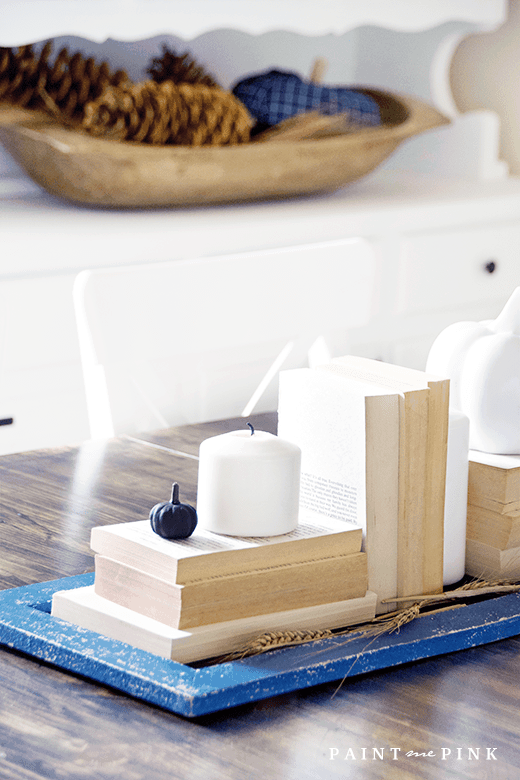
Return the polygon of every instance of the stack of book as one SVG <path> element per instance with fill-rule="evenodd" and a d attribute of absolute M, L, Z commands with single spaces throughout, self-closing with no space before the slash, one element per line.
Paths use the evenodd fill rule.
<path fill-rule="evenodd" d="M 291 533 L 276 537 L 256 538 L 227 537 L 199 529 L 186 540 L 166 540 L 154 533 L 148 520 L 92 528 L 91 547 L 96 554 L 94 586 L 54 593 L 52 615 L 148 651 L 183 662 L 189 662 L 230 652 L 263 632 L 285 630 L 311 630 L 346 626 L 372 619 L 375 614 L 376 594 L 368 593 L 367 554 L 361 551 L 362 529 L 324 518 L 315 519 L 311 513 L 303 513 L 299 526 Z"/>
<path fill-rule="evenodd" d="M 377 613 L 396 609 L 392 598 L 441 592 L 443 588 L 443 561 L 444 509 L 449 411 L 449 380 L 431 376 L 423 372 L 349 355 L 322 366 L 280 372 L 278 435 L 297 443 L 302 449 L 301 506 L 349 523 L 360 525 L 364 530 L 364 548 L 368 556 L 368 587 L 378 595 Z"/>
<path fill-rule="evenodd" d="M 520 456 L 506 456 L 470 451 L 468 490 L 468 506 L 466 540 L 466 573 L 474 576 L 492 579 L 520 578 Z"/>

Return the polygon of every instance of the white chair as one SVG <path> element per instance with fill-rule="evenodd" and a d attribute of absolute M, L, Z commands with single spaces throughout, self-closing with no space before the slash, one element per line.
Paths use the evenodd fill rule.
<path fill-rule="evenodd" d="M 91 432 L 94 438 L 248 414 L 277 409 L 277 374 L 280 369 L 307 365 L 308 361 L 323 362 L 347 350 L 348 330 L 368 321 L 373 307 L 375 260 L 371 247 L 361 238 L 249 253 L 81 272 L 75 281 L 74 298 Z"/>

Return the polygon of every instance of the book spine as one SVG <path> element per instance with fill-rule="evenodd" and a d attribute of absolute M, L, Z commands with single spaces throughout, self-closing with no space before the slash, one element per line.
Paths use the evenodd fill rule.
<path fill-rule="evenodd" d="M 285 566 L 241 576 L 214 578 L 187 586 L 172 585 L 148 574 L 102 556 L 96 556 L 95 592 L 102 597 L 175 628 L 186 628 L 262 614 L 363 597 L 367 591 L 367 561 L 364 552 L 347 556 L 292 566 Z"/>
<path fill-rule="evenodd" d="M 469 503 L 481 506 L 487 505 L 482 501 L 487 501 L 494 504 L 512 507 L 512 505 L 520 505 L 520 467 L 502 467 L 479 462 L 472 460 L 470 454 L 469 467 L 468 496 Z M 494 457 L 500 460 L 500 455 Z"/>
<path fill-rule="evenodd" d="M 497 548 L 472 539 L 466 539 L 466 573 L 475 577 L 493 579 L 518 579 L 520 575 L 520 547 L 503 550 Z"/>
<path fill-rule="evenodd" d="M 54 616 L 167 659 L 172 659 L 181 663 L 189 663 L 231 652 L 241 648 L 248 642 L 265 632 L 307 631 L 340 628 L 369 621 L 375 617 L 376 595 L 370 592 L 362 598 L 294 610 L 290 610 L 204 626 L 187 631 L 178 631 L 97 596 L 92 585 L 80 588 L 58 592 L 53 595 L 52 612 Z"/>
<path fill-rule="evenodd" d="M 400 395 L 400 439 L 398 547 L 397 578 L 398 596 L 402 597 L 423 592 L 424 581 L 425 509 L 425 493 L 427 461 L 428 418 L 429 412 L 429 389 L 406 392 Z"/>
<path fill-rule="evenodd" d="M 444 520 L 449 414 L 449 380 L 429 382 L 429 402 L 426 481 L 425 502 L 425 519 L 423 557 L 423 593 L 440 593 L 443 589 L 444 535 Z"/>
<path fill-rule="evenodd" d="M 399 465 L 399 399 L 397 395 L 390 396 L 373 396 L 365 398 L 366 440 L 366 454 L 365 458 L 366 478 L 366 531 L 365 548 L 368 558 L 368 581 L 370 590 L 376 592 L 378 597 L 377 608 L 378 614 L 396 609 L 394 603 L 383 604 L 381 600 L 395 597 L 397 593 L 398 519 L 399 513 L 398 481 Z"/>
<path fill-rule="evenodd" d="M 520 513 L 512 515 L 498 513 L 468 504 L 467 511 L 467 518 L 466 537 L 489 545 L 498 549 L 503 550 L 520 546 Z"/>
<path fill-rule="evenodd" d="M 94 552 L 139 569 L 147 569 L 171 584 L 185 585 L 210 577 L 227 576 L 246 573 L 252 569 L 267 570 L 276 565 L 294 564 L 343 555 L 349 555 L 361 551 L 362 537 L 362 528 L 344 526 L 346 530 L 335 533 L 326 533 L 267 544 L 247 548 L 212 552 L 177 559 L 171 554 L 172 544 L 167 540 L 160 540 L 168 553 L 147 544 L 147 535 L 141 531 L 133 536 L 121 534 L 113 534 L 109 528 L 97 527 L 91 530 L 91 547 Z"/>

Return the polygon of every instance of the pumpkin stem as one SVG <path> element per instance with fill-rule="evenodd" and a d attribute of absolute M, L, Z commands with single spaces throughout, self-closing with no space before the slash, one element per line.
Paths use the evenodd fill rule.
<path fill-rule="evenodd" d="M 172 486 L 172 492 L 171 499 L 170 503 L 175 504 L 179 504 L 179 484 L 175 481 Z"/>
<path fill-rule="evenodd" d="M 494 329 L 497 332 L 510 332 L 516 335 L 520 335 L 520 287 L 517 287 L 512 294 L 506 303 L 502 311 L 495 320 Z"/>
<path fill-rule="evenodd" d="M 254 428 L 252 424 L 248 422 L 247 421 L 247 425 L 250 427 L 251 431 L 251 435 L 253 435 L 255 431 L 254 432 Z"/>

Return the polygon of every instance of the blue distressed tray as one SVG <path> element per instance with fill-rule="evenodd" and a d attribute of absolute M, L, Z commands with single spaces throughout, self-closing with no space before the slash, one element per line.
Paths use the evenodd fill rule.
<path fill-rule="evenodd" d="M 514 593 L 455 609 L 423 616 L 402 627 L 399 632 L 374 638 L 362 637 L 345 642 L 345 637 L 335 637 L 308 644 L 280 649 L 261 655 L 202 668 L 195 668 L 161 658 L 53 617 L 50 613 L 53 592 L 92 584 L 94 575 L 91 573 L 17 588 L 0 592 L 0 643 L 67 670 L 79 674 L 186 717 L 194 717 L 280 694 L 482 644 L 520 634 L 520 594 Z"/>

